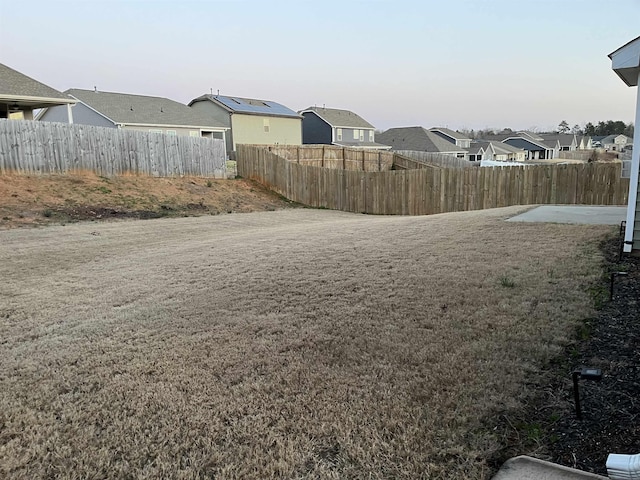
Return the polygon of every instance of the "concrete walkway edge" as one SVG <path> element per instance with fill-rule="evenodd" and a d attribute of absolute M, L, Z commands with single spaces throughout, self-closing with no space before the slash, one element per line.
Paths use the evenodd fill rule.
<path fill-rule="evenodd" d="M 559 465 L 542 460 L 527 456 L 519 456 L 507 460 L 492 480 L 608 480 L 608 478 L 598 475 Z"/>

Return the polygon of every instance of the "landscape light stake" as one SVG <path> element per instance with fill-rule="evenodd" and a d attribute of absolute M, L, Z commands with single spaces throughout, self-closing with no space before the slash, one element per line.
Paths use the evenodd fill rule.
<path fill-rule="evenodd" d="M 611 272 L 610 283 L 610 296 L 609 300 L 611 301 L 613 300 L 614 286 L 615 277 L 618 276 L 623 276 L 627 275 L 627 272 Z"/>
<path fill-rule="evenodd" d="M 602 377 L 602 373 L 600 369 L 582 367 L 582 368 L 574 370 L 572 373 L 574 399 L 575 403 L 576 415 L 578 419 L 582 419 L 582 415 L 580 403 L 579 388 L 578 380 L 581 379 L 597 381 L 600 381 Z"/>
<path fill-rule="evenodd" d="M 620 230 L 619 235 L 622 236 L 624 235 L 626 227 L 626 221 L 623 220 L 620 225 Z"/>
<path fill-rule="evenodd" d="M 631 241 L 625 241 L 622 239 L 621 238 L 619 253 L 618 262 L 621 262 L 624 254 L 624 246 L 627 245 L 633 245 L 633 242 Z"/>

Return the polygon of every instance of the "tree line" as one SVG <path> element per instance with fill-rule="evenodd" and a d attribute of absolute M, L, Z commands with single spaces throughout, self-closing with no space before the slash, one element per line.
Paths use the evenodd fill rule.
<path fill-rule="evenodd" d="M 600 121 L 595 124 L 591 122 L 587 122 L 583 127 L 577 124 L 572 127 L 563 119 L 554 131 L 539 131 L 533 128 L 534 133 L 551 134 L 556 133 L 592 136 L 602 136 L 623 134 L 633 139 L 634 131 L 634 124 L 631 122 L 627 124 L 622 121 L 616 121 L 610 120 L 604 121 Z M 472 139 L 476 139 L 489 138 L 495 135 L 515 134 L 519 131 L 509 128 L 497 129 L 489 128 L 476 130 L 470 129 L 461 129 L 457 131 Z"/>

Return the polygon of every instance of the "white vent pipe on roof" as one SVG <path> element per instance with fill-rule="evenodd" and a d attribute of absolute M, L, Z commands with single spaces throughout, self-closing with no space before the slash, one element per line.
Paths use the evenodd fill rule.
<path fill-rule="evenodd" d="M 608 474 L 611 480 L 640 480 L 640 454 L 633 455 L 617 454 L 609 454 L 606 464 Z"/>

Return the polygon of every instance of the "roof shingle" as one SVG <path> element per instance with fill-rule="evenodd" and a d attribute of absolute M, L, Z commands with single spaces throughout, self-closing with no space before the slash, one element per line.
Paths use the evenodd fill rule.
<path fill-rule="evenodd" d="M 77 89 L 71 89 L 66 92 L 118 124 L 136 124 L 226 128 L 221 123 L 185 105 L 167 98 L 119 93 Z"/>
<path fill-rule="evenodd" d="M 333 127 L 360 128 L 372 129 L 375 127 L 358 115 L 348 110 L 314 107 L 310 107 L 299 112 L 302 114 L 310 111 L 313 112 Z"/>

